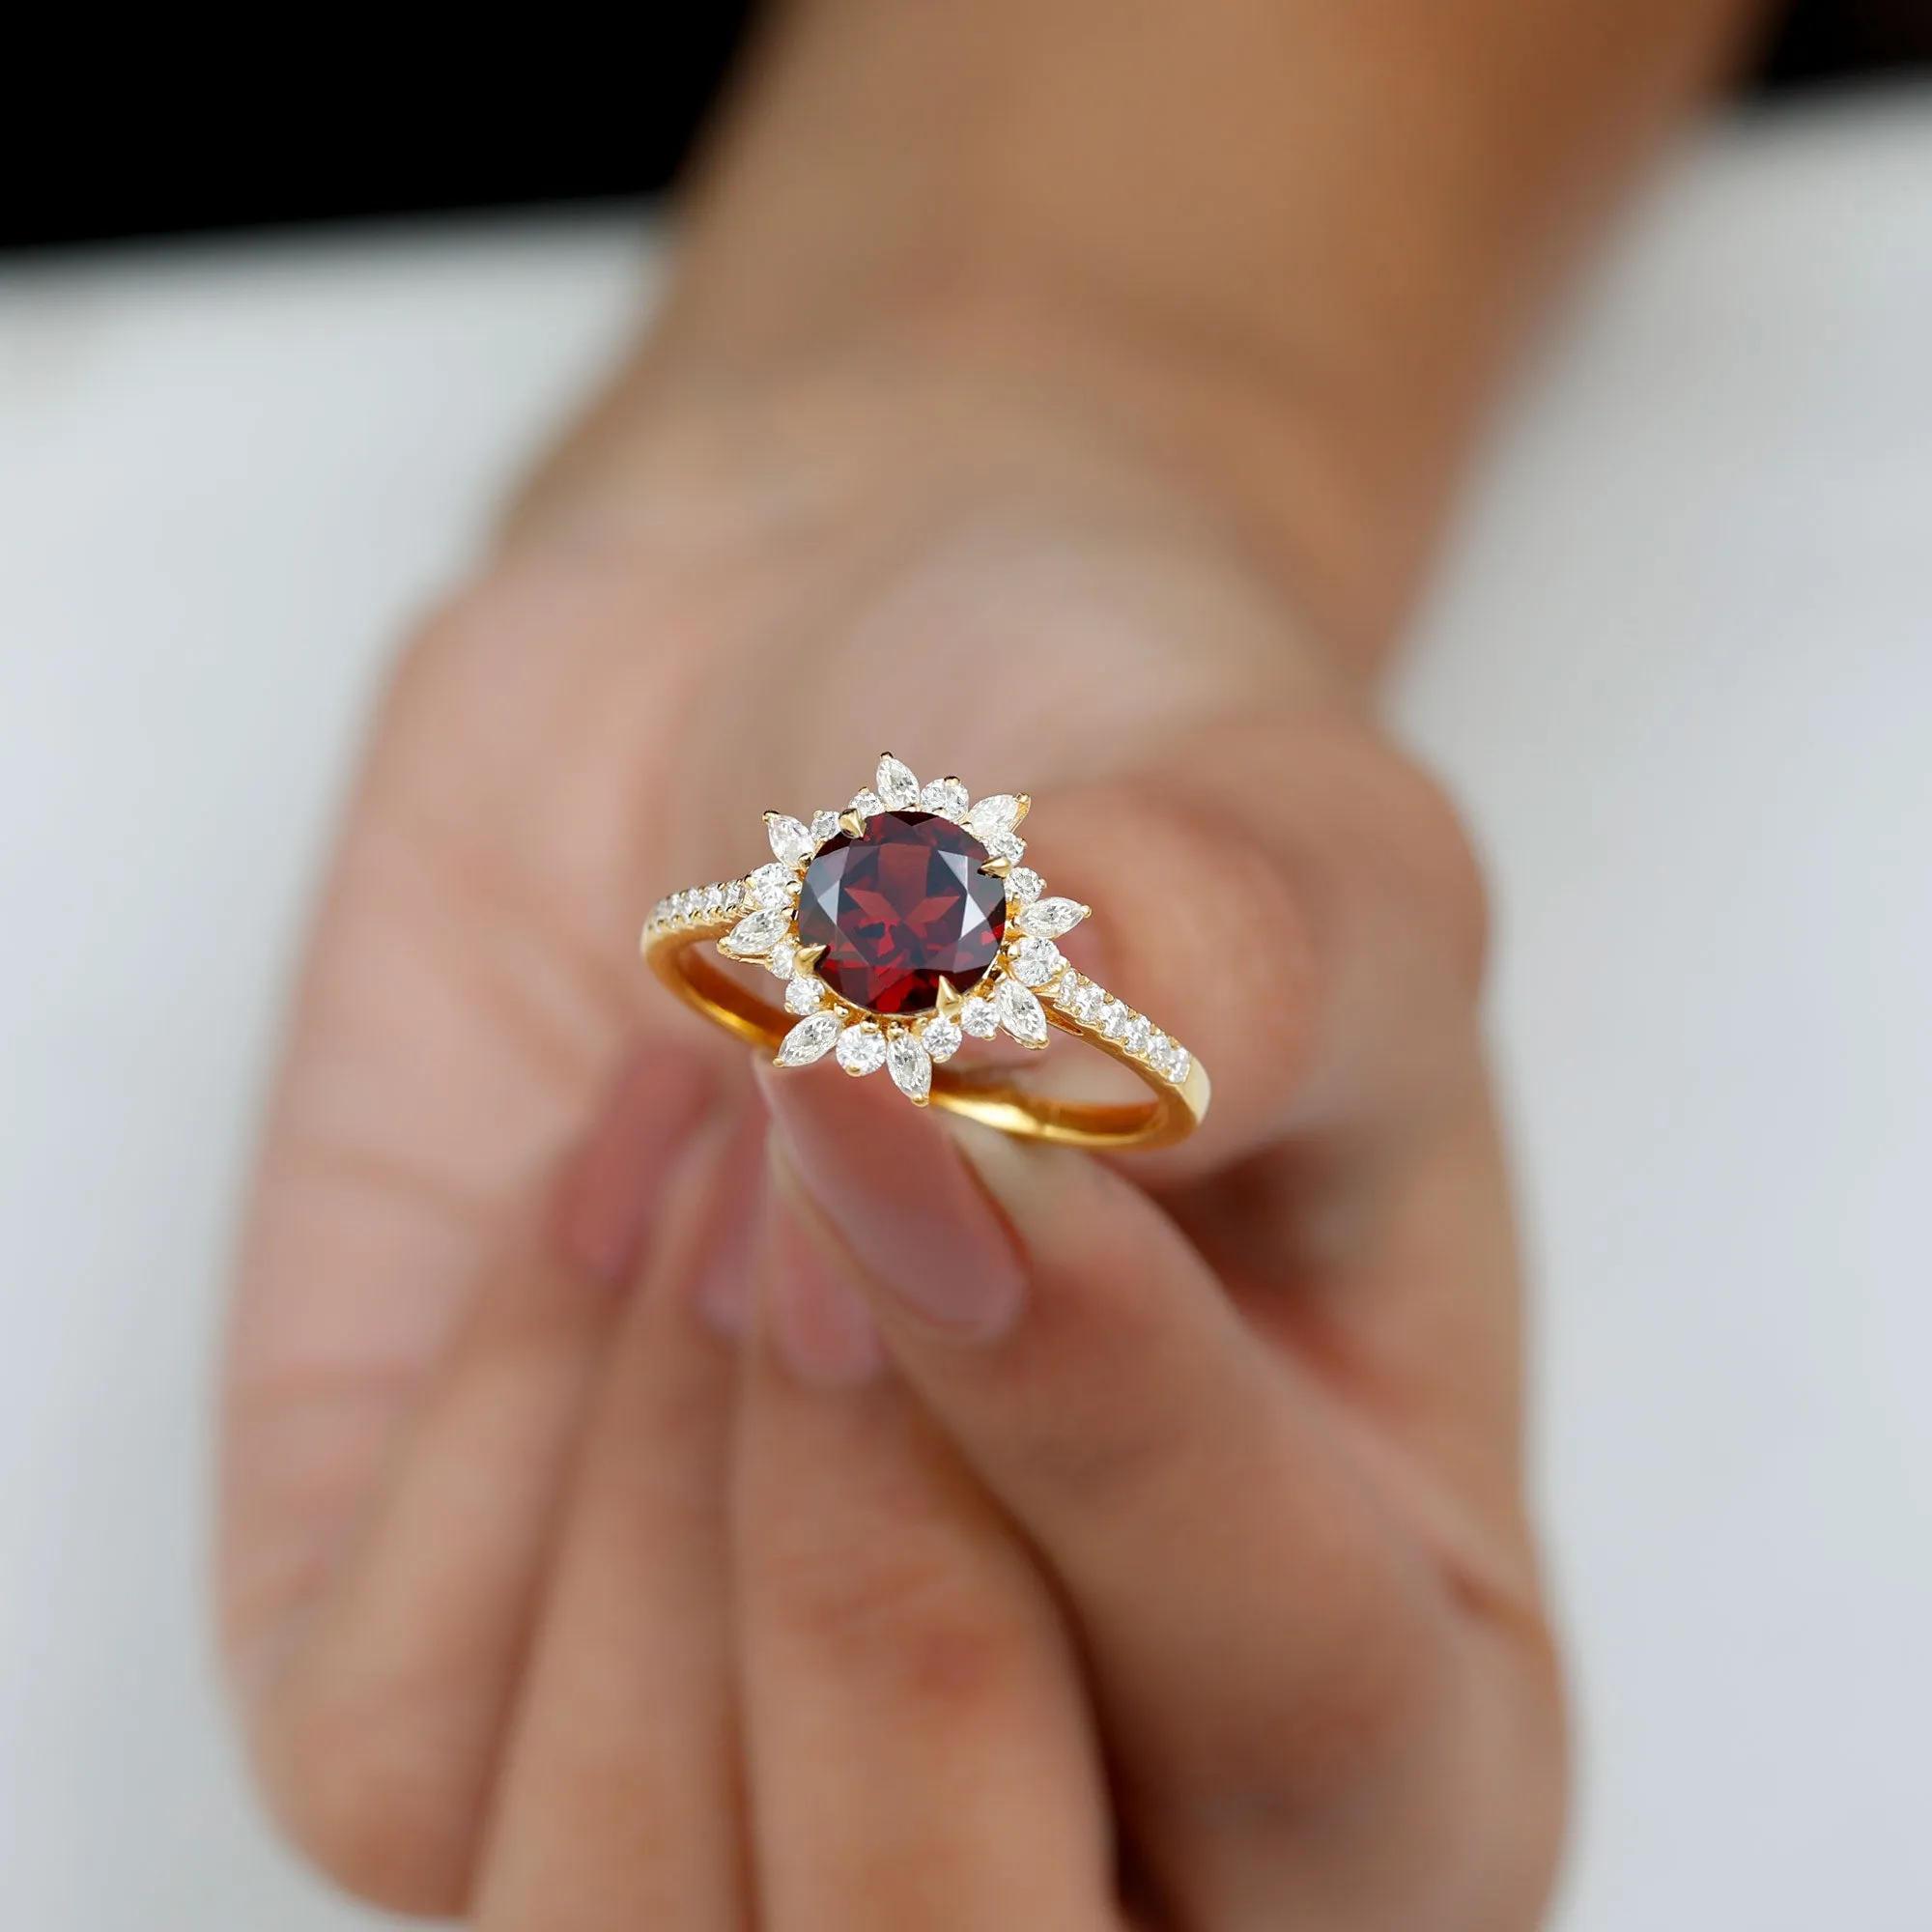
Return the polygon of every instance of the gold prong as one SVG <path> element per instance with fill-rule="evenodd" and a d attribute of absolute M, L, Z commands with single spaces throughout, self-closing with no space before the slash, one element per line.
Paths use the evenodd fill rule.
<path fill-rule="evenodd" d="M 826 944 L 820 944 L 797 948 L 794 953 L 794 968 L 807 972 L 812 971 L 826 951 Z"/>
<path fill-rule="evenodd" d="M 855 838 L 863 835 L 866 825 L 866 819 L 855 810 L 848 810 L 838 814 L 838 825 L 847 835 Z"/>
<path fill-rule="evenodd" d="M 1016 795 L 1016 810 L 1012 823 L 1015 828 L 1026 818 L 1031 807 L 1031 800 L 1029 794 L 1021 793 Z"/>
<path fill-rule="evenodd" d="M 980 873 L 1005 879 L 1009 877 L 1012 869 L 1011 862 L 1004 857 L 997 857 L 986 860 L 979 868 Z"/>
<path fill-rule="evenodd" d="M 935 1011 L 938 1017 L 950 1021 L 953 1019 L 965 1003 L 965 997 L 947 977 L 943 975 L 939 978 Z"/>

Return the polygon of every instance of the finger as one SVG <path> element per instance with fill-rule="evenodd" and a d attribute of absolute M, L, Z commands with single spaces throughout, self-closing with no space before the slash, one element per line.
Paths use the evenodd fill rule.
<path fill-rule="evenodd" d="M 626 1311 L 588 1430 L 490 1827 L 477 1918 L 485 1932 L 625 1932 L 657 1925 L 688 1932 L 743 1932 L 746 1916 L 727 1576 L 727 1478 L 737 1351 L 699 1308 L 743 1303 L 764 1175 L 762 1113 L 746 1105 L 736 1120 L 719 1122 L 680 1175 L 678 1203 L 647 1283 Z"/>
<path fill-rule="evenodd" d="M 1456 1804 L 1509 1781 L 1478 1775 L 1469 1755 L 1516 1747 L 1548 1716 L 1548 1660 L 1522 1554 L 1390 1467 L 1371 1434 L 1293 1358 L 1264 1348 L 1177 1230 L 1149 1199 L 1101 1162 L 961 1126 L 949 1133 L 847 1080 L 768 1080 L 781 1157 L 850 1257 L 894 1362 L 1055 1570 L 1082 1630 L 1129 1810 L 1185 1923 L 1245 1923 L 1264 1911 L 1321 1923 L 1373 1923 L 1414 1871 L 1483 1905 L 1548 1844 L 1547 1821 L 1459 1818 Z M 1390 1861 L 1373 1849 L 1449 1832 L 1458 1857 Z"/>
<path fill-rule="evenodd" d="M 249 1741 L 271 1803 L 294 1837 L 340 1884 L 397 1910 L 444 1913 L 461 1907 L 562 1485 L 600 1352 L 650 1224 L 668 1151 L 709 1092 L 709 1078 L 677 1049 L 640 1054 L 545 1213 L 532 1215 L 479 1293 L 471 1320 L 404 1440 L 369 1518 L 334 1559 L 251 1591 L 245 1563 L 261 1560 L 268 1531 L 242 1515 L 234 1629 Z M 291 1438 L 268 1416 L 252 1426 L 244 1388 L 234 1446 L 239 1487 L 249 1489 L 251 1447 L 286 1458 Z"/>
<path fill-rule="evenodd" d="M 736 1550 L 761 1923 L 770 1932 L 980 1932 L 998 1925 L 1092 1932 L 1112 1922 L 1106 1805 L 1074 1658 L 1048 1591 L 1020 1543 L 889 1375 L 862 1302 L 781 1197 L 769 1208 L 766 1293 L 741 1412 L 735 1492 Z"/>
<path fill-rule="evenodd" d="M 1213 1078 L 1213 1102 L 1202 1130 L 1143 1167 L 1162 1179 L 1202 1175 L 1290 1134 L 1377 1135 L 1437 1104 L 1464 1068 L 1482 963 L 1484 915 L 1478 879 L 1454 816 L 1437 789 L 1350 713 L 1323 709 L 1170 745 L 1132 781 L 1065 792 L 1027 822 L 1028 863 L 1045 874 L 1050 891 L 1091 902 L 1094 915 L 1062 943 L 1074 963 L 1190 1047 Z"/>

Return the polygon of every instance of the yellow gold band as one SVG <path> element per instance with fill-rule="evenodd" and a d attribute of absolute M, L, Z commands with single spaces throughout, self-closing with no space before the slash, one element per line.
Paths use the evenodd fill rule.
<path fill-rule="evenodd" d="M 1110 996 L 1070 971 L 1053 997 L 1040 1001 L 1047 1021 L 1059 1030 L 1080 1037 L 1132 1071 L 1151 1092 L 1144 1100 L 1118 1102 L 1077 1100 L 1039 1094 L 997 1073 L 939 1065 L 931 1068 L 930 1103 L 1017 1137 L 1095 1151 L 1159 1148 L 1184 1139 L 1203 1120 L 1209 1102 L 1209 1080 L 1200 1063 L 1156 1033 L 1151 1037 L 1166 1052 L 1165 1072 L 1148 1059 L 1149 1024 Z M 797 1023 L 701 950 L 730 933 L 739 920 L 736 911 L 713 917 L 667 900 L 644 930 L 641 952 L 658 978 L 692 1009 L 750 1044 L 776 1052 Z"/>

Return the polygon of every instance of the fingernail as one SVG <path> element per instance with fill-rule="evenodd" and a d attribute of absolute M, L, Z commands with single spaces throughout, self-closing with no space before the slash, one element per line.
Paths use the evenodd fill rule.
<path fill-rule="evenodd" d="M 780 1187 L 768 1189 L 765 1212 L 767 1320 L 777 1351 L 794 1376 L 809 1387 L 831 1390 L 857 1388 L 873 1379 L 884 1366 L 884 1353 L 870 1314 L 858 1289 L 820 1241 L 809 1232 Z"/>
<path fill-rule="evenodd" d="M 665 1180 L 679 1147 L 714 1098 L 715 1075 L 711 1064 L 678 1043 L 652 1042 L 635 1050 L 605 1096 L 591 1128 L 567 1163 L 558 1186 L 552 1229 L 558 1255 L 577 1273 L 615 1293 L 632 1279 L 646 1246 Z"/>
<path fill-rule="evenodd" d="M 737 1341 L 748 1331 L 753 1303 L 767 1168 L 765 1150 L 767 1122 L 761 1108 L 748 1099 L 741 1103 L 744 1111 L 720 1149 L 712 1172 L 712 1193 L 700 1259 L 693 1284 L 693 1298 L 701 1317 L 724 1338 Z"/>
<path fill-rule="evenodd" d="M 1020 1257 L 1009 1231 L 946 1132 L 931 1119 L 912 1112 L 897 1091 L 821 1068 L 794 1072 L 760 1068 L 759 1083 L 770 1110 L 780 1155 L 828 1225 L 870 1279 L 917 1314 L 938 1326 L 978 1337 L 1005 1330 L 1018 1312 L 1026 1291 Z"/>

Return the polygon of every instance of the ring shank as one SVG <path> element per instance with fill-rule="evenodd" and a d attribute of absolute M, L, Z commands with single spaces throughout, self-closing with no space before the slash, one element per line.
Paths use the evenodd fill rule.
<path fill-rule="evenodd" d="M 1055 1027 L 1083 1038 L 1132 1071 L 1151 1092 L 1146 1100 L 1116 1102 L 1080 1100 L 1038 1094 L 996 1074 L 934 1066 L 930 1103 L 1014 1136 L 1094 1151 L 1146 1150 L 1171 1145 L 1190 1135 L 1208 1110 L 1208 1081 L 1198 1062 L 1191 1063 L 1185 1079 L 1177 1086 L 1138 1065 L 1106 1038 L 1047 1005 L 1046 1017 Z M 775 1052 L 797 1020 L 761 998 L 700 949 L 731 928 L 728 919 L 716 926 L 645 933 L 644 956 L 660 980 L 688 1006 L 750 1045 Z"/>

